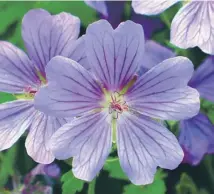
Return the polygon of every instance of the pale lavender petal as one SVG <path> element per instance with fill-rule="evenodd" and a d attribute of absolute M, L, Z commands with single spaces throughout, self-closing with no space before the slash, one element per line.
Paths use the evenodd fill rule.
<path fill-rule="evenodd" d="M 105 16 L 108 16 L 108 12 L 107 8 L 106 3 L 105 1 L 97 0 L 84 0 L 84 1 L 87 5 L 91 7 Z"/>
<path fill-rule="evenodd" d="M 214 47 L 213 43 L 214 39 L 214 34 L 213 30 L 214 26 L 212 22 L 214 19 L 214 6 L 213 2 L 205 1 L 194 1 L 189 3 L 179 10 L 179 11 L 174 18 L 172 22 L 171 31 L 171 43 L 181 48 L 189 48 L 197 46 L 201 48 L 205 53 L 214 54 Z"/>
<path fill-rule="evenodd" d="M 68 118 L 69 117 L 78 116 L 78 115 L 101 107 L 100 103 L 101 103 L 103 97 L 101 89 L 99 85 L 89 72 L 85 69 L 79 64 L 72 60 L 61 56 L 57 56 L 52 59 L 47 65 L 46 72 L 48 83 L 47 87 L 41 88 L 39 92 L 35 95 L 35 107 L 44 112 L 51 115 L 55 116 Z"/>
<path fill-rule="evenodd" d="M 100 81 L 110 90 L 116 90 L 123 87 L 132 77 L 139 67 L 139 63 L 142 59 L 142 55 L 144 50 L 144 38 L 143 29 L 141 25 L 133 23 L 132 21 L 127 21 L 120 24 L 116 30 L 113 30 L 110 24 L 105 20 L 101 20 L 90 25 L 87 29 L 86 36 L 85 35 L 86 43 L 86 52 L 90 65 L 92 69 L 96 74 Z"/>
<path fill-rule="evenodd" d="M 191 164 L 196 165 L 201 161 L 204 155 L 205 154 L 209 152 L 209 146 L 213 144 L 214 134 L 214 127 L 207 117 L 207 116 L 201 113 L 198 114 L 198 115 L 190 119 L 181 121 L 179 125 L 180 133 L 179 137 L 179 141 L 180 145 L 184 148 L 185 152 L 188 155 L 184 158 L 188 159 L 185 161 Z"/>
<path fill-rule="evenodd" d="M 111 133 L 111 125 L 108 116 L 109 116 L 108 112 L 99 112 L 97 113 L 91 113 L 81 117 L 74 119 L 69 123 L 60 128 L 52 137 L 50 143 L 51 149 L 55 155 L 59 159 L 66 159 L 74 156 L 73 163 L 73 172 L 75 177 L 88 181 L 92 180 L 103 166 L 106 159 L 111 149 L 112 136 Z"/>
<path fill-rule="evenodd" d="M 15 46 L 8 42 L 0 41 L 0 91 L 2 91 L 10 93 L 23 93 L 24 89 L 29 86 L 34 87 L 36 87 L 39 79 L 36 73 L 36 68 L 35 68 L 33 63 L 29 60 L 28 56 L 21 50 Z"/>
<path fill-rule="evenodd" d="M 88 70 L 90 69 L 88 60 L 86 54 L 86 50 L 85 45 L 84 36 L 82 36 L 70 45 L 69 45 L 64 49 L 62 54 L 60 55 L 63 56 L 64 56 L 73 60 L 77 62 L 82 65 L 82 66 Z"/>
<path fill-rule="evenodd" d="M 68 13 L 63 12 L 57 15 L 52 16 L 46 11 L 42 9 L 33 9 L 28 12 L 24 17 L 22 23 L 22 36 L 24 40 L 29 56 L 34 60 L 40 72 L 44 73 L 44 68 L 52 57 L 56 56 L 61 54 L 68 45 L 72 45 L 77 38 L 79 34 L 80 26 L 80 19 Z"/>
<path fill-rule="evenodd" d="M 150 41 L 146 41 L 145 47 L 145 51 L 143 57 L 142 56 L 142 61 L 139 72 L 138 71 L 139 75 L 141 75 L 153 67 L 157 65 L 163 61 L 165 60 L 176 56 L 176 54 L 171 50 L 166 47 L 163 46 L 158 43 L 154 42 L 156 41 L 148 40 Z"/>
<path fill-rule="evenodd" d="M 183 119 L 190 118 L 194 116 L 198 113 L 200 107 L 199 94 L 196 89 L 186 86 L 191 77 L 193 72 L 193 65 L 190 60 L 184 57 L 175 57 L 164 61 L 151 69 L 146 73 L 139 78 L 134 85 L 128 92 L 126 96 L 126 101 L 132 110 L 141 112 L 144 115 L 165 120 L 178 120 Z"/>
<path fill-rule="evenodd" d="M 152 183 L 155 175 L 156 169 L 159 165 L 162 168 L 170 169 L 174 169 L 182 162 L 183 156 L 183 152 L 175 136 L 162 125 L 159 123 L 145 116 L 126 113 L 123 113 L 119 118 L 118 122 L 117 131 L 117 137 L 118 153 L 120 161 L 121 166 L 133 184 L 139 185 L 143 185 Z"/>
<path fill-rule="evenodd" d="M 140 14 L 151 15 L 155 15 L 160 13 L 164 11 L 168 8 L 170 7 L 179 1 L 180 0 L 132 0 L 132 6 L 135 12 Z"/>
<path fill-rule="evenodd" d="M 8 102 L 0 105 L 0 150 L 2 150 L 10 148 L 20 137 L 29 127 L 33 120 L 36 112 L 33 106 L 33 101 L 21 100 L 17 100 L 15 101 Z"/>
<path fill-rule="evenodd" d="M 29 133 L 26 140 L 25 144 L 28 155 L 32 157 L 36 162 L 44 164 L 48 164 L 54 161 L 54 156 L 48 146 L 48 142 L 53 134 L 63 125 L 67 122 L 63 119 L 56 119 L 58 118 L 48 116 L 38 111 L 30 127 Z"/>
<path fill-rule="evenodd" d="M 213 101 L 214 101 L 214 61 L 213 57 L 209 57 L 197 68 L 193 76 L 188 85 L 198 90 L 200 94 L 200 96 L 208 100 Z"/>

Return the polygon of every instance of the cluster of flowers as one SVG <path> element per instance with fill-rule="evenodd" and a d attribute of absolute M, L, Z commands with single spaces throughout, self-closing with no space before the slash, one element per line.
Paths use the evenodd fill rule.
<path fill-rule="evenodd" d="M 145 41 L 143 27 L 131 21 L 123 22 L 114 30 L 107 20 L 101 20 L 89 25 L 84 36 L 78 38 L 80 26 L 80 19 L 68 13 L 61 13 L 57 15 L 50 15 L 46 10 L 36 9 L 28 12 L 24 17 L 22 23 L 22 35 L 28 55 L 14 45 L 4 41 L 0 41 L 0 91 L 14 94 L 17 100 L 0 105 L 0 150 L 9 149 L 27 129 L 26 147 L 27 152 L 36 162 L 46 164 L 53 162 L 55 158 L 63 160 L 73 157 L 72 170 L 76 177 L 90 182 L 101 169 L 111 151 L 112 143 L 116 143 L 121 166 L 133 184 L 139 185 L 152 183 L 157 166 L 168 169 L 174 169 L 182 162 L 184 155 L 181 145 L 187 154 L 190 162 L 197 164 L 202 158 L 204 154 L 213 152 L 214 127 L 204 114 L 199 113 L 200 105 L 199 92 L 201 97 L 214 101 L 213 89 L 214 73 L 214 66 L 212 58 L 208 58 L 195 72 L 191 61 L 185 57 L 177 56 L 170 50 L 152 41 Z M 133 1 L 134 9 L 138 12 L 151 13 L 158 13 L 177 1 L 170 1 L 166 3 L 162 0 L 155 1 L 151 4 L 149 0 L 137 2 Z M 185 42 L 186 46 L 196 46 L 190 31 L 191 25 L 198 28 L 198 24 L 190 24 L 187 35 L 172 28 L 172 34 L 179 38 L 179 43 Z M 180 130 L 179 143 L 176 138 L 165 126 L 161 120 L 180 120 Z M 206 8 L 210 10 L 211 3 L 199 3 L 193 2 L 184 6 L 183 10 L 174 19 L 181 16 L 186 9 L 196 10 L 191 7 L 198 6 L 198 12 Z M 200 29 L 198 34 L 194 36 L 202 50 L 208 51 L 212 49 L 201 35 L 204 31 Z M 184 23 L 180 30 L 186 30 L 187 21 Z M 180 35 L 188 38 L 183 40 Z M 173 42 L 178 42 L 172 37 Z"/>

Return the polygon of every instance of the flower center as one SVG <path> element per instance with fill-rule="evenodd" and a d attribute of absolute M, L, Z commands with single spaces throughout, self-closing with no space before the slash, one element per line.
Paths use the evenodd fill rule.
<path fill-rule="evenodd" d="M 117 92 L 115 92 L 110 94 L 109 109 L 109 113 L 112 114 L 112 118 L 115 119 L 119 118 L 118 117 L 118 114 L 122 114 L 124 111 L 128 111 L 129 109 L 128 105 L 127 105 L 123 95 Z"/>
<path fill-rule="evenodd" d="M 28 86 L 25 88 L 24 89 L 22 94 L 15 94 L 16 99 L 22 99 L 29 100 L 34 99 L 34 97 L 36 93 L 39 89 L 39 85 L 38 88 L 34 88 L 30 86 Z"/>
<path fill-rule="evenodd" d="M 30 100 L 34 99 L 34 97 L 37 92 L 42 85 L 47 83 L 46 79 L 42 75 L 38 70 L 37 72 L 38 78 L 39 78 L 37 82 L 36 87 L 28 86 L 25 87 L 22 94 L 15 94 L 16 99 L 21 99 Z"/>

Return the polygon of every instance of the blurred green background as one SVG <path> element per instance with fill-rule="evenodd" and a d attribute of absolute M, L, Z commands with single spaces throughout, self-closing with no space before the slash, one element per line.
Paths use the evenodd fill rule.
<path fill-rule="evenodd" d="M 96 180 L 90 183 L 83 182 L 74 178 L 71 172 L 69 162 L 55 161 L 61 167 L 62 175 L 59 179 L 51 180 L 51 185 L 55 194 L 72 194 L 76 193 L 81 194 L 164 194 L 214 194 L 214 169 L 212 156 L 206 156 L 199 166 L 193 167 L 187 164 L 181 164 L 175 171 L 158 170 L 153 184 L 146 186 L 133 186 L 122 171 L 117 160 L 115 151 L 114 150 Z M 24 45 L 21 36 L 21 22 L 24 15 L 28 10 L 35 8 L 42 8 L 47 10 L 54 15 L 61 12 L 68 12 L 79 17 L 82 23 L 81 28 L 81 34 L 84 34 L 87 25 L 99 19 L 99 15 L 82 1 L 62 1 L 58 2 L 44 1 L 28 1 L 23 2 L 19 1 L 10 2 L 4 1 L 0 1 L 0 39 L 11 42 L 24 50 Z M 0 152 L 0 194 L 13 193 L 18 193 L 13 191 L 13 187 L 22 183 L 25 176 L 36 164 L 27 154 L 24 146 L 25 136 L 23 136 L 13 147 L 6 151 Z M 201 64 L 206 55 L 196 48 L 192 49 L 184 50 L 173 47 L 169 42 L 169 25 L 173 17 L 181 5 L 177 4 L 159 16 L 164 23 L 163 28 L 157 31 L 152 35 L 152 39 L 160 43 L 173 49 L 177 54 L 189 57 L 193 62 L 196 67 Z M 13 100 L 14 98 L 11 94 L 0 93 L 0 103 Z M 130 2 L 127 1 L 124 14 L 122 17 L 123 20 L 130 18 Z M 206 102 L 206 112 L 213 121 L 214 111 L 210 103 Z M 171 129 L 174 133 L 176 130 L 176 126 L 172 125 Z M 39 177 L 38 181 L 45 182 Z"/>

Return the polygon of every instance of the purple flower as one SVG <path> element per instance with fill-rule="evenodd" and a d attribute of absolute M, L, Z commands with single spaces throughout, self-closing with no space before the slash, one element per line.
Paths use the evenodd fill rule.
<path fill-rule="evenodd" d="M 184 161 L 193 165 L 197 165 L 201 160 L 206 153 L 213 153 L 214 151 L 213 143 L 214 137 L 214 127 L 205 114 L 201 113 L 192 118 L 186 120 L 180 121 L 179 126 L 180 133 L 179 136 L 179 142 L 183 149 L 185 154 Z M 214 62 L 212 57 L 208 57 L 197 69 L 194 73 L 191 79 L 188 83 L 189 86 L 195 88 L 199 91 L 201 97 L 214 102 Z M 147 41 L 145 47 L 146 52 L 143 57 L 143 62 L 140 68 L 139 74 L 143 74 L 160 62 L 168 58 L 175 56 L 175 54 L 171 50 L 152 41 Z"/>
<path fill-rule="evenodd" d="M 197 46 L 204 52 L 210 54 L 214 54 L 214 48 L 213 44 L 214 36 L 213 27 L 211 22 L 214 16 L 214 2 L 210 1 L 191 1 L 189 2 L 183 1 L 184 5 L 175 16 L 172 22 L 171 29 L 171 43 L 181 48 L 191 48 Z M 181 0 L 132 0 L 132 6 L 136 13 L 148 15 L 155 15 L 161 13 L 174 4 Z"/>
<path fill-rule="evenodd" d="M 138 185 L 152 183 L 157 166 L 169 169 L 174 169 L 179 165 L 183 158 L 183 152 L 175 136 L 162 125 L 157 119 L 173 119 L 177 120 L 189 118 L 197 114 L 199 109 L 199 93 L 194 89 L 186 85 L 193 74 L 193 65 L 186 57 L 177 57 L 166 60 L 151 69 L 146 73 L 139 77 L 135 76 L 142 61 L 142 57 L 144 49 L 144 35 L 142 26 L 131 21 L 121 23 L 115 31 L 108 22 L 103 19 L 90 25 L 87 29 L 85 37 L 86 49 L 86 54 L 90 63 L 90 72 L 73 60 L 58 56 L 52 59 L 47 65 L 46 70 L 48 85 L 40 90 L 36 96 L 35 101 L 36 107 L 48 114 L 60 117 L 75 117 L 72 121 L 60 128 L 52 137 L 50 141 L 50 147 L 57 159 L 65 159 L 73 157 L 73 173 L 78 178 L 89 181 L 93 179 L 102 167 L 111 150 L 112 142 L 116 142 L 121 166 L 127 175 L 133 183 Z"/>
<path fill-rule="evenodd" d="M 27 50 L 28 56 L 21 50 L 8 42 L 0 41 L 0 91 L 11 93 L 17 98 L 17 100 L 0 105 L 0 149 L 2 150 L 7 149 L 12 146 L 27 129 L 30 129 L 26 140 L 26 144 L 27 153 L 36 161 L 40 163 L 51 163 L 54 159 L 54 155 L 47 146 L 47 142 L 55 131 L 67 121 L 63 118 L 59 118 L 48 116 L 34 108 L 34 97 L 40 87 L 43 87 L 46 83 L 45 67 L 51 58 L 57 55 L 62 55 L 74 59 L 84 65 L 85 61 L 83 42 L 83 39 L 76 40 L 79 34 L 80 22 L 78 18 L 67 13 L 59 13 L 61 14 L 51 16 L 48 12 L 42 9 L 36 9 L 28 12 L 24 17 L 22 21 L 22 36 Z"/>
<path fill-rule="evenodd" d="M 184 161 L 185 163 L 189 163 L 193 165 L 195 165 L 199 164 L 205 154 L 210 153 L 214 153 L 213 145 L 214 145 L 213 141 L 214 139 L 214 127 L 212 123 L 210 121 L 207 116 L 202 113 L 199 113 L 198 115 L 190 119 L 186 120 L 180 122 L 179 126 L 180 132 L 179 137 L 179 141 L 185 152 L 185 157 Z"/>
<path fill-rule="evenodd" d="M 126 2 L 127 1 L 97 1 L 85 0 L 86 5 L 87 4 L 96 10 L 100 13 L 101 13 L 101 19 L 105 19 L 108 20 L 111 25 L 115 28 L 119 25 L 122 20 L 122 15 L 124 11 L 124 6 Z M 159 29 L 163 27 L 163 24 L 159 18 L 153 18 L 145 16 L 135 13 L 133 9 L 131 9 L 131 20 L 144 26 L 144 30 L 145 36 L 147 39 L 151 38 L 152 35 L 154 31 Z"/>
<path fill-rule="evenodd" d="M 30 173 L 31 176 L 42 175 L 46 175 L 51 177 L 56 178 L 60 176 L 60 169 L 58 165 L 54 163 L 50 164 L 38 164 Z"/>
<path fill-rule="evenodd" d="M 191 164 L 196 165 L 200 162 L 205 154 L 214 153 L 214 142 L 213 144 L 214 136 L 214 127 L 206 115 L 200 112 L 198 115 L 190 119 L 181 121 L 179 126 L 180 130 L 179 141 L 181 145 L 186 152 L 186 160 L 183 162 L 187 162 Z M 197 69 L 188 84 L 190 86 L 197 89 L 199 92 L 201 97 L 210 101 L 214 102 L 214 63 L 212 57 L 208 57 Z"/>

